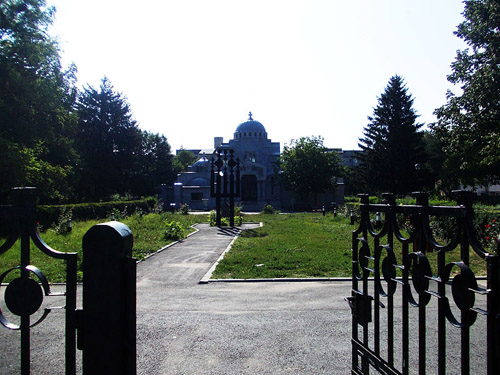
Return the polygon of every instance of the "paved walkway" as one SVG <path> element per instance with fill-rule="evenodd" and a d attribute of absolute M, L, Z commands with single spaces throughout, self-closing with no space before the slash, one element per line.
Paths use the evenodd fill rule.
<path fill-rule="evenodd" d="M 138 268 L 137 299 L 138 374 L 218 374 L 348 374 L 350 359 L 350 312 L 343 298 L 350 292 L 350 283 L 220 283 L 198 284 L 200 280 L 232 240 L 235 233 L 227 230 L 200 225 L 198 233 L 139 264 Z"/>

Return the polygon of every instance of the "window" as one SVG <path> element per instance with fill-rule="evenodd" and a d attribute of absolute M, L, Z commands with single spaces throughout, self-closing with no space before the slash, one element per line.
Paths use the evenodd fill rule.
<path fill-rule="evenodd" d="M 191 200 L 194 201 L 198 201 L 203 199 L 203 193 L 201 192 L 192 192 L 191 195 Z"/>

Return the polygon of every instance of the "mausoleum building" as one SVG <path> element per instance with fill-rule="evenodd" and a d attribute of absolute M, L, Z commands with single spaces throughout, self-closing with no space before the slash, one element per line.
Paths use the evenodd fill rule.
<path fill-rule="evenodd" d="M 296 202 L 291 193 L 285 191 L 280 185 L 276 177 L 278 173 L 278 163 L 280 155 L 280 143 L 271 141 L 263 124 L 253 119 L 249 112 L 249 119 L 237 126 L 232 139 L 225 143 L 222 137 L 214 137 L 214 148 L 207 150 L 186 150 L 193 152 L 198 160 L 185 172 L 179 173 L 172 189 L 163 185 L 160 194 L 166 204 L 173 204 L 177 207 L 185 203 L 193 210 L 209 210 L 215 208 L 215 198 L 210 197 L 210 185 L 211 161 L 216 150 L 225 148 L 234 150 L 235 156 L 240 160 L 241 190 L 241 195 L 235 202 L 242 205 L 245 211 L 260 211 L 267 204 L 279 209 L 292 209 Z M 337 194 L 332 191 L 330 195 L 324 197 L 328 202 L 338 200 L 340 196 L 343 202 L 343 192 L 337 190 Z"/>

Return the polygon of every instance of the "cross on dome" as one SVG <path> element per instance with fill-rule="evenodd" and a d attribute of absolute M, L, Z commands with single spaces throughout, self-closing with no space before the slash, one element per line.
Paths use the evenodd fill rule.
<path fill-rule="evenodd" d="M 253 120 L 252 115 L 251 111 L 250 113 L 249 111 L 249 121 L 252 121 Z"/>

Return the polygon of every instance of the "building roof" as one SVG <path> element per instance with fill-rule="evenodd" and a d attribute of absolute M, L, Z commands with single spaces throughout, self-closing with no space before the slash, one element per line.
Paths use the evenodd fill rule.
<path fill-rule="evenodd" d="M 243 137 L 252 137 L 267 138 L 267 133 L 265 127 L 261 123 L 257 121 L 252 119 L 252 114 L 250 111 L 249 116 L 249 120 L 238 125 L 234 134 L 235 139 Z"/>

